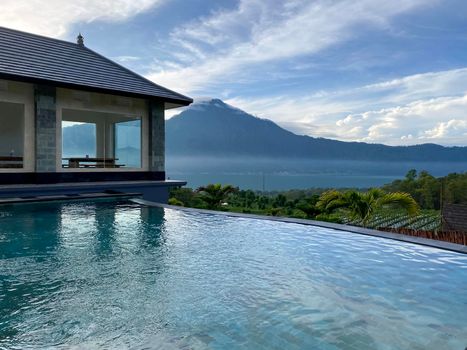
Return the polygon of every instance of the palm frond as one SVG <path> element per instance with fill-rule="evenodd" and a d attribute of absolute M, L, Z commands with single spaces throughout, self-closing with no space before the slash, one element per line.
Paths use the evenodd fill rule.
<path fill-rule="evenodd" d="M 378 207 L 383 207 L 400 208 L 405 210 L 409 216 L 413 216 L 417 215 L 420 211 L 419 207 L 417 203 L 410 194 L 402 192 L 393 192 L 385 194 L 382 198 L 378 198 L 377 203 L 376 203 Z"/>

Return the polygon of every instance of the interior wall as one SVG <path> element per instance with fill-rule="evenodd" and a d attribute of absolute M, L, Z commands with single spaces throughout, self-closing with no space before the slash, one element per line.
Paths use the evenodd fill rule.
<path fill-rule="evenodd" d="M 34 109 L 34 93 L 33 84 L 26 83 L 7 80 L 0 80 L 0 129 L 0 143 L 3 143 L 0 149 L 0 155 L 5 155 L 9 155 L 12 147 L 14 147 L 15 155 L 23 155 L 23 168 L 9 169 L 0 169 L 0 172 L 34 172 L 35 166 L 34 160 L 35 144 Z M 8 130 L 23 128 L 23 133 L 22 142 L 16 140 L 8 139 Z M 5 123 L 2 116 L 10 113 L 23 116 L 22 120 L 15 117 L 8 117 L 8 122 Z M 2 147 L 8 146 L 9 149 L 6 154 Z M 23 123 L 22 127 L 19 125 Z"/>
<path fill-rule="evenodd" d="M 6 102 L 0 102 L 0 156 L 7 156 L 11 155 L 18 156 L 23 156 L 24 152 L 24 105 L 22 104 Z"/>

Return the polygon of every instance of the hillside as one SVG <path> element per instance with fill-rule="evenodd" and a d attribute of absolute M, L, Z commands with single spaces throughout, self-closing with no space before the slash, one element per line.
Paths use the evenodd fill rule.
<path fill-rule="evenodd" d="M 318 159 L 372 160 L 385 161 L 467 161 L 467 147 L 445 147 L 433 144 L 427 144 L 412 146 L 389 146 L 378 144 L 370 144 L 359 142 L 345 142 L 328 139 L 297 135 L 282 128 L 269 120 L 257 118 L 218 99 L 196 103 L 166 122 L 166 145 L 167 155 L 186 156 L 242 156 L 275 157 Z"/>

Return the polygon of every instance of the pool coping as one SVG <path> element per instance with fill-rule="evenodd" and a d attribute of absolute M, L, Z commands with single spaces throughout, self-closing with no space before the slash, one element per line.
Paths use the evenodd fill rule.
<path fill-rule="evenodd" d="M 312 220 L 295 218 L 271 216 L 252 214 L 231 212 L 192 208 L 177 206 L 139 199 L 131 199 L 132 202 L 143 205 L 184 211 L 188 212 L 209 214 L 214 215 L 220 215 L 261 220 L 265 220 L 298 224 L 327 228 L 354 233 L 405 242 L 427 246 L 459 253 L 467 254 L 467 246 L 443 241 L 432 240 L 426 238 L 418 237 L 395 233 L 380 231 L 373 229 L 341 224 Z"/>
<path fill-rule="evenodd" d="M 66 194 L 58 195 L 44 195 L 21 197 L 14 197 L 0 198 L 0 206 L 3 205 L 30 203 L 42 202 L 63 201 L 89 200 L 94 199 L 105 199 L 124 198 L 141 196 L 142 194 L 137 192 L 125 193 L 124 192 L 118 193 L 93 192 L 89 193 Z"/>

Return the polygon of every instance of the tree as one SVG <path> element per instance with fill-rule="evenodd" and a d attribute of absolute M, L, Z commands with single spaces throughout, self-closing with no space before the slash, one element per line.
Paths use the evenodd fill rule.
<path fill-rule="evenodd" d="M 387 193 L 379 189 L 372 189 L 366 192 L 348 191 L 343 193 L 335 190 L 327 191 L 321 195 L 316 207 L 323 212 L 329 214 L 339 209 L 343 210 L 351 220 L 360 220 L 365 227 L 374 214 L 386 208 L 399 208 L 404 210 L 410 215 L 416 215 L 419 210 L 418 205 L 409 193 L 397 192 L 393 192 Z"/>
<path fill-rule="evenodd" d="M 467 203 L 467 172 L 458 174 L 454 173 L 450 174 L 444 178 L 440 178 L 443 182 L 443 201 L 449 203 L 455 203 L 459 204 L 463 203 Z"/>
<path fill-rule="evenodd" d="M 416 188 L 413 192 L 409 192 L 419 204 L 422 208 L 431 209 L 440 208 L 440 202 L 441 180 L 437 179 L 431 175 L 426 171 L 420 171 L 416 184 Z"/>
<path fill-rule="evenodd" d="M 205 202 L 208 209 L 217 209 L 221 206 L 223 202 L 225 202 L 229 194 L 237 191 L 238 189 L 230 185 L 221 186 L 221 184 L 208 184 L 210 185 L 200 187 L 196 190 L 199 194 L 201 199 Z"/>
<path fill-rule="evenodd" d="M 284 207 L 286 205 L 287 201 L 287 197 L 281 193 L 275 197 L 275 198 L 273 202 L 273 207 L 277 208 L 278 207 Z"/>
<path fill-rule="evenodd" d="M 416 177 L 417 177 L 417 173 L 416 169 L 412 169 L 408 171 L 405 177 L 407 181 L 415 181 Z"/>
<path fill-rule="evenodd" d="M 298 200 L 295 206 L 296 208 L 300 210 L 305 214 L 306 218 L 313 218 L 317 215 L 321 213 L 321 212 L 316 206 L 316 205 L 319 200 L 319 196 L 318 195 L 314 195 L 312 196 L 304 199 Z"/>
<path fill-rule="evenodd" d="M 196 208 L 201 207 L 205 204 L 199 197 L 197 193 L 190 188 L 171 188 L 170 193 L 169 203 L 171 204 L 189 207 L 194 207 Z"/>

